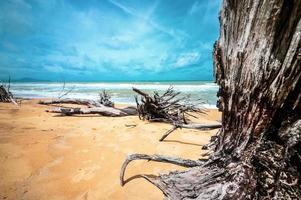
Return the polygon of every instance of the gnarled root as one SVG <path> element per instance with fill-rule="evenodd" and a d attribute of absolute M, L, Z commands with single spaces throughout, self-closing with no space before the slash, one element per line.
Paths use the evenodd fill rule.
<path fill-rule="evenodd" d="M 200 199 L 204 200 L 223 199 L 246 199 L 244 195 L 250 191 L 254 189 L 254 184 L 253 179 L 250 178 L 250 174 L 252 170 L 245 166 L 241 164 L 233 166 L 226 167 L 227 169 L 212 164 L 208 166 L 201 166 L 190 168 L 187 170 L 181 172 L 177 171 L 166 174 L 160 175 L 158 182 L 156 186 L 163 192 L 167 199 L 173 200 L 180 199 Z"/>
<path fill-rule="evenodd" d="M 210 160 L 209 163 L 202 161 L 194 161 L 176 158 L 173 158 L 155 155 L 151 156 L 143 154 L 133 154 L 127 158 L 122 167 L 120 177 L 120 181 L 122 186 L 135 178 L 144 178 L 157 187 L 163 192 L 167 199 L 211 199 L 221 199 L 225 198 L 234 199 L 243 199 L 242 196 L 254 189 L 254 181 L 251 177 L 253 170 L 242 163 L 231 164 L 225 167 L 220 167 Z M 128 164 L 133 160 L 140 160 L 138 159 L 150 160 L 160 162 L 166 162 L 186 167 L 190 167 L 188 170 L 172 172 L 168 174 L 164 174 L 157 176 L 143 174 L 134 176 L 126 181 L 124 179 L 125 170 Z M 253 186 L 251 187 L 239 187 L 243 185 L 246 186 Z"/>
<path fill-rule="evenodd" d="M 144 160 L 160 162 L 169 163 L 185 167 L 191 167 L 200 166 L 205 162 L 202 160 L 193 160 L 178 158 L 164 156 L 158 155 L 135 154 L 129 155 L 122 165 L 120 175 L 120 183 L 122 187 L 127 181 L 124 180 L 124 176 L 126 168 L 129 163 L 134 160 Z M 135 177 L 137 178 L 142 177 L 153 183 L 154 180 L 155 182 L 155 178 L 149 175 L 139 175 Z"/>

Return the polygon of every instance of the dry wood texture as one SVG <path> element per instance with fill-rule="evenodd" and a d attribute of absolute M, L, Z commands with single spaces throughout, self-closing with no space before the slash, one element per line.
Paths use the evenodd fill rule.
<path fill-rule="evenodd" d="M 301 39 L 301 0 L 224 0 L 220 14 L 220 36 L 214 47 L 215 80 L 220 86 L 218 94 L 219 98 L 218 104 L 219 110 L 223 112 L 222 119 L 222 129 L 212 142 L 213 152 L 206 162 L 200 166 L 190 168 L 182 172 L 172 172 L 168 174 L 151 177 L 142 176 L 161 189 L 167 199 L 300 199 L 301 193 L 301 67 L 300 47 Z"/>
<path fill-rule="evenodd" d="M 81 115 L 88 114 L 96 114 L 104 116 L 118 117 L 125 116 L 133 115 L 137 115 L 137 111 L 135 107 L 129 107 L 122 109 L 115 108 L 104 106 L 98 106 L 100 107 L 86 108 L 69 108 L 59 107 L 47 110 L 47 112 L 57 113 L 61 113 L 63 115 L 68 115 L 68 116 L 72 115 L 81 114 Z"/>
<path fill-rule="evenodd" d="M 150 95 L 136 88 L 132 90 L 141 96 L 140 103 L 137 96 L 136 99 L 135 97 L 140 120 L 141 119 L 144 119 L 152 121 L 160 121 L 167 122 L 175 124 L 187 124 L 187 116 L 191 116 L 191 113 L 195 112 L 202 113 L 203 111 L 199 108 L 192 104 L 187 100 L 189 100 L 187 96 L 183 97 L 179 97 L 180 93 L 175 91 L 173 87 L 169 87 L 161 96 L 158 92 L 154 92 L 153 96 Z"/>
<path fill-rule="evenodd" d="M 69 115 L 83 114 L 81 115 L 88 114 L 98 114 L 104 116 L 110 116 L 115 117 L 122 116 L 137 115 L 138 113 L 136 108 L 131 106 L 124 108 L 121 109 L 103 105 L 99 102 L 91 100 L 83 99 L 72 99 L 68 98 L 66 99 L 42 100 L 39 103 L 43 105 L 48 105 L 69 104 L 74 104 L 87 106 L 87 108 L 72 108 L 58 107 L 47 110 L 47 112 L 57 113 L 61 113 L 63 115 Z"/>
<path fill-rule="evenodd" d="M 40 99 L 39 104 L 45 105 L 58 104 L 70 104 L 85 105 L 89 107 L 98 107 L 102 105 L 99 102 L 87 99 L 79 99 L 68 98 L 64 99 L 59 99 L 45 100 L 41 100 Z"/>

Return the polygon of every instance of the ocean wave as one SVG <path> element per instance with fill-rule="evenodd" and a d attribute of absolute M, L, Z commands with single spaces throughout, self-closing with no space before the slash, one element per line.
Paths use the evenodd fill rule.
<path fill-rule="evenodd" d="M 107 90 L 126 89 L 130 89 L 134 87 L 144 90 L 166 90 L 168 87 L 173 86 L 175 90 L 184 91 L 194 91 L 199 90 L 197 91 L 212 90 L 217 90 L 218 86 L 214 83 L 191 84 L 182 84 L 174 83 L 176 84 L 169 83 L 171 84 L 162 83 L 164 84 L 154 83 L 150 83 L 152 84 L 146 83 L 68 83 L 64 86 L 69 87 L 74 87 L 76 91 L 77 90 L 93 90 L 97 89 L 101 90 L 105 89 Z M 34 89 L 45 90 L 45 89 L 50 90 L 58 90 L 62 89 L 63 85 L 62 83 L 15 83 L 11 85 L 13 86 L 11 87 L 23 87 L 21 88 L 26 89 L 30 88 L 34 90 Z"/>
<path fill-rule="evenodd" d="M 98 99 L 98 93 L 102 90 L 108 90 L 112 97 L 112 100 L 117 103 L 135 103 L 134 96 L 135 94 L 132 90 L 132 86 L 149 92 L 152 91 L 157 91 L 161 92 L 166 90 L 171 85 L 173 85 L 174 89 L 181 92 L 185 95 L 190 94 L 193 101 L 201 98 L 204 102 L 204 107 L 210 108 L 215 107 L 216 99 L 216 93 L 218 89 L 217 85 L 211 82 L 183 83 L 164 83 L 157 82 L 153 83 L 66 83 L 65 87 L 65 91 L 70 90 L 68 89 L 73 88 L 72 92 L 64 97 L 73 98 Z M 19 97 L 34 98 L 57 98 L 62 91 L 63 87 L 63 83 L 12 83 L 11 86 L 11 90 L 15 96 Z"/>

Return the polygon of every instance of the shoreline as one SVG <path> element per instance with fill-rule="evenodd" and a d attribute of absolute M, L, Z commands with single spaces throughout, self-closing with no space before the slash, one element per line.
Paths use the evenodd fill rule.
<path fill-rule="evenodd" d="M 201 149 L 202 145 L 208 143 L 212 135 L 216 133 L 216 130 L 208 131 L 201 131 L 185 129 L 177 130 L 162 142 L 157 141 L 172 125 L 161 123 L 153 123 L 139 120 L 137 116 L 118 117 L 84 116 L 60 117 L 53 113 L 44 112 L 48 106 L 36 104 L 39 99 L 23 100 L 20 108 L 10 104 L 0 102 L 0 162 L 0 199 L 75 199 L 163 199 L 163 193 L 143 179 L 134 179 L 122 188 L 119 183 L 119 175 L 121 166 L 127 155 L 134 153 L 156 154 L 193 159 L 200 159 L 200 154 L 207 152 Z M 126 179 L 138 174 L 155 174 L 178 170 L 184 170 L 185 168 L 169 164 L 143 161 L 135 161 L 130 164 L 125 175 Z M 215 109 L 208 109 L 207 115 L 199 115 L 197 121 L 205 123 L 220 120 L 221 114 Z M 117 103 L 117 107 L 127 105 Z"/>
<path fill-rule="evenodd" d="M 175 91 L 180 92 L 179 97 L 186 96 L 190 96 L 190 102 L 197 104 L 204 103 L 204 107 L 211 108 L 215 108 L 217 99 L 216 94 L 218 87 L 214 82 L 208 82 L 205 81 L 201 82 L 181 82 L 177 83 L 171 82 L 155 82 L 144 83 L 140 82 L 118 83 L 114 82 L 92 83 L 85 83 L 79 82 L 62 84 L 64 83 L 15 83 L 11 84 L 11 91 L 15 97 L 35 98 L 56 98 L 65 92 L 71 90 L 64 98 L 74 98 L 91 99 L 95 100 L 99 98 L 99 93 L 106 90 L 111 97 L 112 101 L 117 102 L 131 104 L 135 104 L 135 98 L 136 93 L 131 89 L 134 87 L 151 94 L 155 91 L 162 93 L 164 92 L 172 85 Z"/>
<path fill-rule="evenodd" d="M 15 96 L 15 99 L 18 100 L 35 101 L 46 100 L 57 99 L 55 98 L 49 98 L 45 97 L 47 98 L 41 97 L 43 98 L 37 98 L 23 97 Z M 136 103 L 134 102 L 120 102 L 116 101 L 118 102 L 114 102 L 114 105 L 118 107 L 119 106 L 123 107 L 130 106 L 136 106 Z M 200 108 L 202 108 L 206 110 L 216 110 L 219 109 L 215 106 L 217 105 L 208 104 L 201 104 Z M 87 98 L 78 98 L 81 99 L 89 99 Z M 96 99 L 92 99 L 90 100 L 94 100 Z"/>

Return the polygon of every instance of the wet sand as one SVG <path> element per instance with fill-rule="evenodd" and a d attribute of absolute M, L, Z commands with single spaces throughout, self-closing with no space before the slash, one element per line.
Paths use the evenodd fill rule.
<path fill-rule="evenodd" d="M 54 199 L 60 200 L 71 199 L 98 199 L 122 200 L 126 199 L 135 200 L 141 200 L 164 199 L 161 191 L 143 179 L 134 179 L 121 188 L 119 181 L 120 167 L 128 154 L 135 153 L 156 154 L 197 159 L 204 151 L 200 148 L 209 141 L 211 135 L 215 134 L 217 130 L 209 131 L 202 131 L 185 129 L 177 130 L 166 138 L 164 142 L 159 142 L 160 137 L 172 126 L 164 123 L 151 123 L 139 120 L 137 116 L 121 117 L 81 116 L 63 117 L 45 111 L 49 106 L 38 105 L 36 100 L 23 101 L 20 108 L 10 104 L 0 103 L 0 199 L 27 199 L 34 200 L 39 199 L 43 200 Z M 142 161 L 134 161 L 127 168 L 125 179 L 138 174 L 154 174 L 165 173 L 171 170 L 182 170 L 186 168 L 170 164 Z M 199 115 L 198 122 L 210 123 L 220 120 L 220 113 L 216 110 L 208 110 L 207 115 Z"/>

